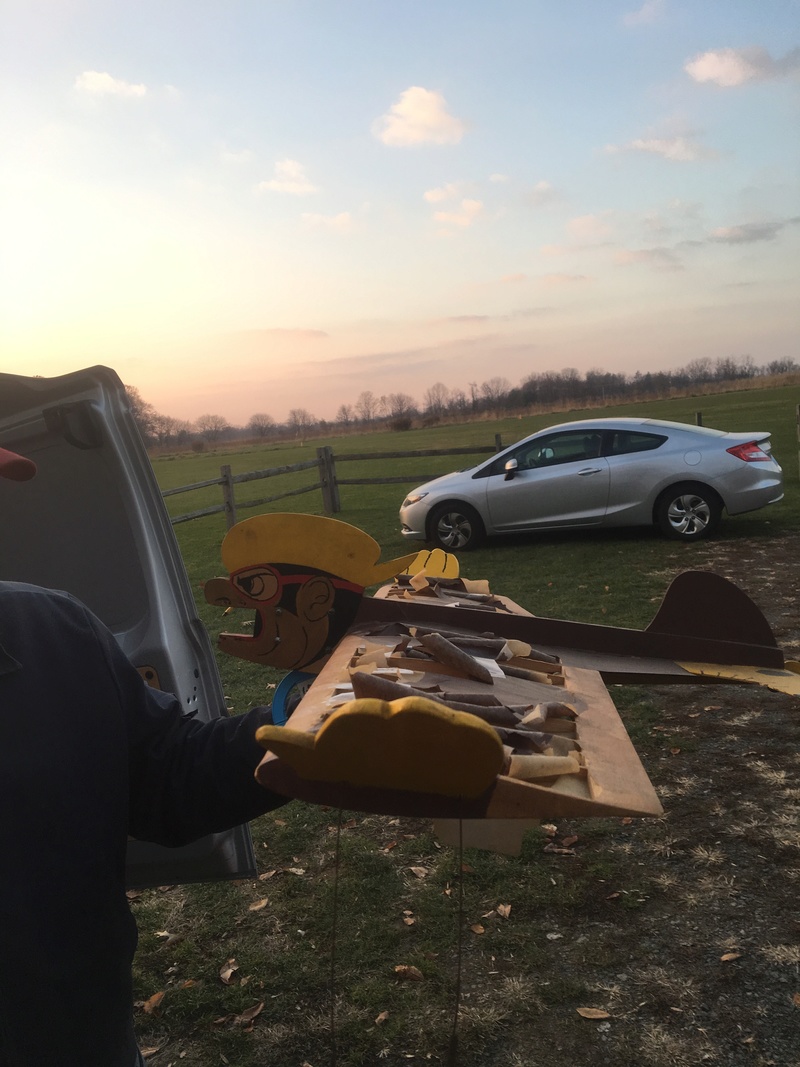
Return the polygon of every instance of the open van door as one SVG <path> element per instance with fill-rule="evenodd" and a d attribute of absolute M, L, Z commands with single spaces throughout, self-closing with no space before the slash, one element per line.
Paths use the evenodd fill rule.
<path fill-rule="evenodd" d="M 0 374 L 0 446 L 34 459 L 39 472 L 25 484 L 0 480 L 0 579 L 27 582 L 70 592 L 79 598 L 107 625 L 149 684 L 176 695 L 185 709 L 208 721 L 226 714 L 223 691 L 210 640 L 197 612 L 177 542 L 123 385 L 114 371 L 101 366 L 53 378 Z M 255 860 L 248 826 L 241 826 L 176 849 L 130 840 L 128 851 L 128 882 L 136 887 L 254 876 Z"/>

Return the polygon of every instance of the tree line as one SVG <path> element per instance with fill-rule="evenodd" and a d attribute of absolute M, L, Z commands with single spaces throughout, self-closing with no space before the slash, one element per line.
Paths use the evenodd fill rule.
<path fill-rule="evenodd" d="M 631 375 L 591 369 L 582 374 L 574 368 L 532 373 L 515 386 L 499 375 L 481 383 L 469 382 L 466 389 L 437 382 L 426 390 L 421 405 L 405 392 L 379 395 L 364 389 L 352 404 L 341 403 L 334 420 L 318 419 L 305 408 L 291 408 L 284 423 L 263 412 L 255 413 L 244 426 L 234 426 L 221 415 L 205 413 L 192 422 L 161 414 L 143 398 L 136 387 L 126 386 L 133 415 L 148 445 L 189 446 L 200 452 L 209 444 L 240 439 L 302 439 L 310 435 L 382 428 L 406 431 L 416 425 L 433 425 L 447 418 L 460 420 L 599 406 L 627 401 L 655 399 L 745 385 L 751 379 L 778 377 L 799 372 L 800 366 L 794 359 L 778 359 L 760 366 L 749 356 L 712 359 L 699 357 L 676 371 L 637 371 Z"/>

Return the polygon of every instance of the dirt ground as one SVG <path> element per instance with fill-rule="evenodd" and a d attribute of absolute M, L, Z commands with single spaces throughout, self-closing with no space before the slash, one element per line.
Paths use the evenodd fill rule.
<path fill-rule="evenodd" d="M 553 944 L 552 963 L 555 974 L 580 968 L 593 995 L 590 1006 L 609 1015 L 586 1022 L 562 1030 L 548 1028 L 547 1040 L 555 1045 L 550 1062 L 601 1063 L 610 1067 L 688 1067 L 699 1064 L 800 1067 L 800 824 L 800 699 L 749 686 L 659 686 L 642 692 L 656 707 L 648 737 L 637 738 L 637 749 L 666 810 L 663 819 L 621 827 L 610 848 L 617 853 L 613 877 L 628 884 L 603 884 L 580 929 L 562 930 Z M 773 540 L 718 540 L 696 548 L 692 564 L 734 580 L 762 610 L 787 658 L 800 661 L 800 607 L 797 599 L 800 534 Z M 578 832 L 574 862 L 585 863 L 594 849 L 591 839 L 583 845 L 577 826 L 559 825 L 556 838 Z"/>

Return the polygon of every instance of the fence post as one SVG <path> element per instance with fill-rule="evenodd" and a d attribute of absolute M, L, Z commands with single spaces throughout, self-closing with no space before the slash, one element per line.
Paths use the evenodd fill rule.
<path fill-rule="evenodd" d="M 502 436 L 498 432 L 495 436 L 495 451 L 499 453 L 503 449 Z"/>
<path fill-rule="evenodd" d="M 227 527 L 230 530 L 237 522 L 234 489 L 234 484 L 232 478 L 232 474 L 230 465 L 225 465 L 220 468 L 220 475 L 222 482 L 223 501 L 225 506 L 225 512 Z"/>
<path fill-rule="evenodd" d="M 702 412 L 698 410 L 695 414 L 695 420 L 697 426 L 703 426 L 703 421 Z"/>
<path fill-rule="evenodd" d="M 336 474 L 334 453 L 330 446 L 323 446 L 316 449 L 319 463 L 319 473 L 324 509 L 327 514 L 334 514 L 340 512 L 341 508 Z"/>
<path fill-rule="evenodd" d="M 797 430 L 798 452 L 798 463 L 800 469 L 800 403 L 796 407 L 796 424 Z"/>

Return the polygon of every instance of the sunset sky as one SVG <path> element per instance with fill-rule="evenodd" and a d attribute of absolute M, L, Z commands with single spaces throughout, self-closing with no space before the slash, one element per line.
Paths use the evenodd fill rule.
<path fill-rule="evenodd" d="M 162 413 L 187 420 L 210 412 L 242 425 L 257 411 L 281 420 L 296 406 L 327 419 L 366 388 L 378 396 L 403 391 L 419 402 L 436 382 L 463 389 L 499 375 L 516 384 L 532 373 L 567 368 L 624 371 L 677 368 L 701 357 L 797 358 L 800 239 L 800 4 L 795 0 L 491 0 L 17 0 L 3 0 L 0 10 L 0 249 L 0 370 L 49 376 L 101 363 L 112 367 Z"/>

